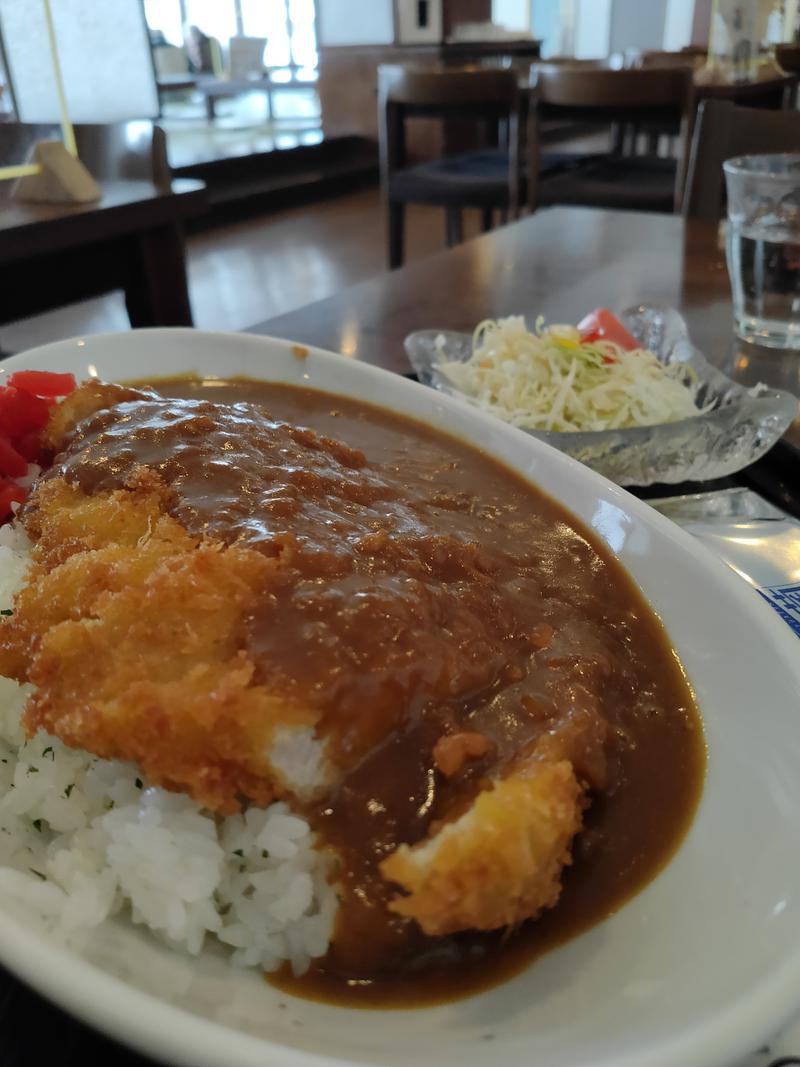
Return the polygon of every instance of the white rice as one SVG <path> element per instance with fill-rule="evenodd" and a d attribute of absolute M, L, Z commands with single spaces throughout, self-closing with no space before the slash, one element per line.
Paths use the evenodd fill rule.
<path fill-rule="evenodd" d="M 50 918 L 65 937 L 97 926 L 114 915 L 126 915 L 165 941 L 192 954 L 201 952 L 208 934 L 230 949 L 232 963 L 273 971 L 287 960 L 297 974 L 327 951 L 338 901 L 335 889 L 328 882 L 329 860 L 316 847 L 310 825 L 281 802 L 228 817 L 216 817 L 184 796 L 146 785 L 133 764 L 98 759 L 41 732 L 27 742 L 19 723 L 29 688 L 0 676 L 0 881 L 4 890 L 26 898 Z M 28 567 L 28 541 L 20 531 L 0 526 L 0 608 L 9 608 Z"/>

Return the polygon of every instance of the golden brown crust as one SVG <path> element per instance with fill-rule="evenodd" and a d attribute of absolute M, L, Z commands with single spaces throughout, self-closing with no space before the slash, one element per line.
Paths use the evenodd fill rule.
<path fill-rule="evenodd" d="M 97 411 L 111 407 L 115 404 L 152 394 L 146 391 L 103 382 L 98 380 L 91 380 L 84 383 L 54 408 L 47 426 L 42 436 L 42 446 L 52 452 L 59 452 L 64 446 L 78 422 Z"/>
<path fill-rule="evenodd" d="M 280 564 L 251 549 L 194 539 L 164 511 L 165 489 L 151 472 L 139 473 L 125 490 L 88 496 L 57 477 L 38 486 L 24 521 L 35 540 L 34 561 L 26 586 L 16 598 L 14 615 L 0 625 L 0 673 L 37 685 L 24 716 L 29 735 L 42 727 L 71 745 L 103 757 L 137 760 L 150 782 L 187 792 L 206 807 L 223 812 L 237 811 L 241 796 L 266 805 L 281 788 L 281 778 L 272 772 L 268 759 L 271 740 L 278 727 L 313 725 L 313 716 L 254 683 L 254 667 L 241 650 L 242 623 Z"/>
<path fill-rule="evenodd" d="M 570 863 L 570 842 L 581 827 L 584 793 L 568 761 L 550 762 L 534 756 L 523 767 L 480 794 L 469 811 L 414 848 L 403 846 L 381 863 L 382 876 L 400 886 L 408 895 L 396 897 L 390 906 L 396 913 L 415 919 L 427 935 L 438 936 L 469 929 L 491 930 L 517 924 L 556 904 L 560 894 L 562 869 Z"/>

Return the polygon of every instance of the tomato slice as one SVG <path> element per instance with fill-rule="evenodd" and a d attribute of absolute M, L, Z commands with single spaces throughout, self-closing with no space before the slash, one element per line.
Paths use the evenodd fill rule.
<path fill-rule="evenodd" d="M 43 452 L 41 444 L 41 430 L 37 429 L 29 432 L 20 438 L 15 439 L 13 446 L 18 453 L 29 463 L 41 464 Z"/>
<path fill-rule="evenodd" d="M 612 312 L 604 308 L 598 308 L 589 313 L 577 326 L 584 342 L 594 342 L 600 340 L 605 340 L 616 344 L 626 350 L 635 350 L 641 348 L 640 344 L 629 332 Z"/>
<path fill-rule="evenodd" d="M 6 520 L 12 513 L 11 503 L 17 503 L 21 504 L 26 498 L 27 494 L 25 490 L 15 483 L 7 481 L 0 481 L 0 521 Z"/>
<path fill-rule="evenodd" d="M 0 388 L 0 434 L 13 440 L 35 429 L 42 429 L 48 421 L 52 402 L 35 396 L 11 386 Z"/>
<path fill-rule="evenodd" d="M 0 437 L 0 474 L 12 478 L 17 478 L 24 477 L 27 472 L 27 460 L 11 443 L 7 438 Z"/>
<path fill-rule="evenodd" d="M 61 373 L 33 370 L 23 370 L 11 374 L 6 384 L 38 397 L 53 398 L 66 396 L 76 389 L 76 381 L 74 375 L 67 373 Z"/>

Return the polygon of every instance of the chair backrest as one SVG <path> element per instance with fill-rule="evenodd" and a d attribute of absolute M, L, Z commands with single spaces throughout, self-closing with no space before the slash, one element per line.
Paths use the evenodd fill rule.
<path fill-rule="evenodd" d="M 685 66 L 672 69 L 627 70 L 592 69 L 545 65 L 539 64 L 532 72 L 534 95 L 539 110 L 547 112 L 559 110 L 580 111 L 587 117 L 607 118 L 611 121 L 622 121 L 642 117 L 641 112 L 656 109 L 677 116 L 688 116 L 691 112 L 693 97 L 693 86 L 691 70 Z"/>
<path fill-rule="evenodd" d="M 152 50 L 154 64 L 157 76 L 161 77 L 188 74 L 189 70 L 189 61 L 185 48 L 171 45 L 156 45 Z"/>
<path fill-rule="evenodd" d="M 677 52 L 661 50 L 644 50 L 636 57 L 636 61 L 632 65 L 639 69 L 666 68 L 680 68 L 687 67 L 693 70 L 698 69 L 705 63 L 705 54 L 681 51 Z"/>
<path fill-rule="evenodd" d="M 139 179 L 151 181 L 160 189 L 168 191 L 171 180 L 164 130 L 147 120 L 132 121 L 108 124 L 76 124 L 74 128 L 79 158 L 98 181 Z M 38 140 L 60 138 L 60 130 L 56 125 L 41 124 L 0 123 L 0 162 L 4 164 L 22 162 Z"/>
<path fill-rule="evenodd" d="M 634 128 L 644 122 L 679 128 L 676 205 L 680 203 L 687 152 L 694 112 L 692 70 L 687 66 L 665 69 L 585 69 L 542 65 L 532 72 L 533 116 L 529 139 L 530 150 L 529 173 L 530 201 L 537 203 L 542 122 L 561 120 Z"/>
<path fill-rule="evenodd" d="M 161 189 L 169 189 L 171 177 L 167 154 L 166 138 L 163 129 L 148 120 L 130 120 L 132 121 L 107 124 L 76 124 L 75 133 L 79 156 L 93 175 L 99 180 L 113 180 L 138 179 L 151 181 Z"/>
<path fill-rule="evenodd" d="M 387 190 L 391 173 L 407 164 L 405 130 L 406 120 L 415 116 L 478 124 L 484 133 L 495 132 L 501 123 L 507 127 L 510 179 L 513 190 L 511 200 L 513 214 L 518 191 L 520 148 L 520 110 L 521 92 L 518 77 L 513 71 L 481 68 L 449 69 L 425 69 L 405 66 L 383 65 L 378 68 L 378 115 L 381 180 L 383 188 Z"/>
<path fill-rule="evenodd" d="M 778 64 L 783 70 L 789 73 L 800 73 L 800 44 L 777 44 L 775 51 L 775 57 Z"/>
<path fill-rule="evenodd" d="M 235 80 L 259 77 L 264 74 L 264 52 L 268 41 L 265 37 L 235 36 L 230 38 L 228 49 L 228 66 L 231 79 Z"/>
<path fill-rule="evenodd" d="M 788 152 L 800 152 L 800 113 L 796 111 L 769 111 L 761 109 L 738 107 L 730 101 L 711 99 L 703 101 L 699 109 L 691 148 L 683 206 L 683 213 L 689 217 L 715 222 L 722 216 L 725 203 L 723 161 L 740 155 Z"/>
<path fill-rule="evenodd" d="M 533 61 L 530 65 L 532 71 L 541 66 L 565 67 L 583 69 L 610 69 L 611 65 L 609 59 L 595 59 L 577 58 L 573 56 L 554 56 Z"/>
<path fill-rule="evenodd" d="M 507 113 L 517 108 L 520 94 L 517 77 L 512 71 L 505 69 L 477 68 L 431 70 L 406 66 L 383 65 L 378 68 L 379 103 L 406 107 L 433 115 L 448 117 L 456 111 L 463 111 L 465 119 L 475 114 L 476 105 L 480 110 L 503 110 Z"/>

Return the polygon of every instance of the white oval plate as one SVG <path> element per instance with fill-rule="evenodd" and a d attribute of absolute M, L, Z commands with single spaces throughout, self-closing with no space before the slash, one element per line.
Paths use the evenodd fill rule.
<path fill-rule="evenodd" d="M 28 366 L 120 380 L 193 371 L 222 377 L 240 374 L 341 392 L 415 416 L 470 440 L 522 473 L 561 501 L 611 547 L 660 614 L 696 692 L 706 726 L 709 755 L 707 782 L 696 820 L 675 858 L 647 888 L 616 915 L 550 954 L 505 985 L 467 1000 L 428 1009 L 362 1012 L 289 998 L 265 984 L 258 974 L 236 971 L 211 950 L 194 959 L 171 951 L 124 922 L 110 923 L 81 943 L 62 948 L 45 932 L 35 911 L 0 893 L 0 962 L 60 1005 L 115 1037 L 157 1058 L 189 1067 L 330 1067 L 334 1064 L 379 1067 L 643 1067 L 722 1067 L 755 1048 L 800 1006 L 800 658 L 795 637 L 749 587 L 683 532 L 644 504 L 568 457 L 459 401 L 375 368 L 316 350 L 299 360 L 285 341 L 179 330 L 153 330 L 58 343 L 6 360 L 0 374 Z"/>

